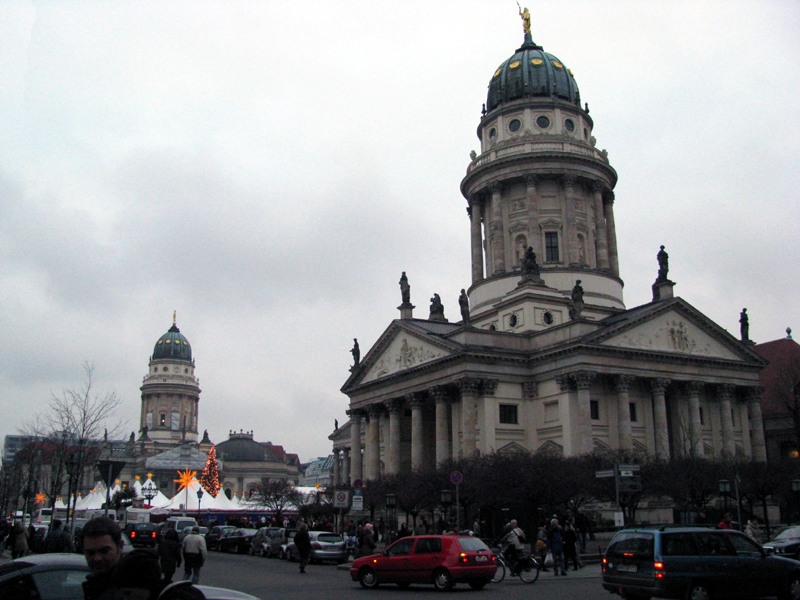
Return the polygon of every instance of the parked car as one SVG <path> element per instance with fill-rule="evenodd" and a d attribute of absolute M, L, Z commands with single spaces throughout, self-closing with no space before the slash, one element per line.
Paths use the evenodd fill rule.
<path fill-rule="evenodd" d="M 285 529 L 284 535 L 280 544 L 280 549 L 278 555 L 280 559 L 287 560 L 289 559 L 288 546 L 293 540 L 297 532 L 297 529 Z"/>
<path fill-rule="evenodd" d="M 365 588 L 375 588 L 382 583 L 394 583 L 404 588 L 411 584 L 433 584 L 437 590 L 447 591 L 457 583 L 466 582 L 474 589 L 480 589 L 490 582 L 497 568 L 495 555 L 479 538 L 468 536 L 418 536 L 402 538 L 386 548 L 383 553 L 356 559 L 351 566 L 350 575 L 353 581 L 357 581 Z"/>
<path fill-rule="evenodd" d="M 194 528 L 195 527 L 190 526 L 183 528 L 183 530 L 179 532 L 179 541 L 182 543 L 186 536 L 187 536 L 191 533 Z M 209 529 L 207 528 L 209 527 L 199 526 L 199 535 L 204 536 L 208 533 Z"/>
<path fill-rule="evenodd" d="M 85 557 L 75 554 L 42 554 L 29 556 L 0 564 L 0 598 L 56 598 L 60 600 L 83 600 L 84 596 L 82 584 L 89 572 Z M 255 597 L 235 590 L 198 585 L 197 587 L 203 594 L 207 600 L 259 600 Z M 184 581 L 172 585 L 187 585 Z"/>
<path fill-rule="evenodd" d="M 235 530 L 235 526 L 213 526 L 208 532 L 205 537 L 208 550 L 219 550 L 218 544 L 219 540 L 226 532 Z"/>
<path fill-rule="evenodd" d="M 179 533 L 186 527 L 191 526 L 196 526 L 197 522 L 195 518 L 191 517 L 170 517 L 165 521 L 160 533 L 160 539 L 162 539 L 167 530 L 172 529 Z"/>
<path fill-rule="evenodd" d="M 282 559 L 286 558 L 285 553 L 286 548 L 289 542 L 293 537 L 297 530 L 292 528 L 286 528 L 280 527 L 270 535 L 269 542 L 270 548 L 270 552 L 269 556 L 274 557 L 278 557 Z"/>
<path fill-rule="evenodd" d="M 764 549 L 772 552 L 780 556 L 785 556 L 796 560 L 800 559 L 800 526 L 792 526 L 783 529 L 768 542 L 763 545 Z"/>
<path fill-rule="evenodd" d="M 133 546 L 146 546 L 155 547 L 157 542 L 157 530 L 155 524 L 151 523 L 130 523 L 125 526 L 124 532 L 130 540 Z"/>
<path fill-rule="evenodd" d="M 238 553 L 244 553 L 249 552 L 252 537 L 257 533 L 257 529 L 248 529 L 241 528 L 227 532 L 218 542 L 218 549 L 221 551 L 232 551 Z"/>
<path fill-rule="evenodd" d="M 271 535 L 280 528 L 275 527 L 261 527 L 251 539 L 251 545 L 249 551 L 250 555 L 257 555 L 268 558 L 272 556 L 272 550 L 269 541 Z"/>
<path fill-rule="evenodd" d="M 347 557 L 344 538 L 340 534 L 322 531 L 308 531 L 311 544 L 311 553 L 310 558 L 311 562 L 319 562 L 328 560 L 335 561 L 339 564 L 344 563 Z M 286 552 L 290 561 L 295 560 L 299 560 L 299 554 L 293 539 L 288 543 Z"/>
<path fill-rule="evenodd" d="M 602 564 L 604 588 L 625 598 L 675 598 L 695 600 L 773 596 L 795 600 L 800 600 L 800 562 L 770 554 L 741 532 L 707 527 L 673 526 L 664 525 L 627 529 L 617 533 L 608 546 Z"/>

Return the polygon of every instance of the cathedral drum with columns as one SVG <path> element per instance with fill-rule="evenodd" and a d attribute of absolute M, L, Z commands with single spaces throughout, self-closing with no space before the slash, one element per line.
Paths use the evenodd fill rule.
<path fill-rule="evenodd" d="M 629 449 L 664 458 L 686 456 L 766 458 L 760 399 L 759 374 L 765 364 L 744 333 L 740 341 L 676 295 L 668 273 L 668 255 L 663 246 L 654 258 L 659 269 L 652 286 L 653 302 L 629 309 L 624 306 L 614 219 L 614 188 L 618 179 L 605 150 L 597 150 L 587 104 L 582 107 L 576 79 L 563 62 L 534 43 L 527 31 L 522 46 L 491 75 L 487 99 L 478 128 L 481 152 L 474 155 L 460 187 L 468 205 L 471 246 L 471 285 L 461 297 L 461 321 L 451 323 L 444 317 L 438 295 L 434 294 L 429 318 L 414 318 L 407 274 L 402 275 L 400 313 L 360 361 L 358 356 L 342 391 L 350 398 L 349 421 L 332 433 L 336 483 L 433 468 L 443 460 L 480 453 L 526 451 L 574 455 L 600 450 Z"/>

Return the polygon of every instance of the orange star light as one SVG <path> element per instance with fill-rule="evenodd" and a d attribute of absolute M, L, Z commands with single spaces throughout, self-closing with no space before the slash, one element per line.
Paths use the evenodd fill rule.
<path fill-rule="evenodd" d="M 46 499 L 46 497 L 44 493 L 37 493 L 35 499 L 35 504 L 38 504 L 45 503 Z"/>
<path fill-rule="evenodd" d="M 190 486 L 191 482 L 198 472 L 194 471 L 191 471 L 187 468 L 185 472 L 178 471 L 179 479 L 173 480 L 175 482 L 180 484 L 178 491 Z"/>

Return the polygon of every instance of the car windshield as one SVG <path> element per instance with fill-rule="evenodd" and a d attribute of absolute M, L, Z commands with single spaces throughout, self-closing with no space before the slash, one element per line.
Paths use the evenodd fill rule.
<path fill-rule="evenodd" d="M 800 538 L 800 527 L 793 527 L 785 530 L 778 534 L 773 540 L 784 540 L 791 539 Z"/>

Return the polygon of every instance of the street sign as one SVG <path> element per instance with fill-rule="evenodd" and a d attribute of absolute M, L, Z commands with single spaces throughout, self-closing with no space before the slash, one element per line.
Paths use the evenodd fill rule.
<path fill-rule="evenodd" d="M 362 511 L 363 509 L 363 496 L 358 495 L 360 496 L 355 496 L 353 497 L 352 508 L 353 511 Z"/>
<path fill-rule="evenodd" d="M 614 477 L 615 473 L 614 470 L 604 470 L 602 471 L 596 471 L 596 475 L 595 473 L 596 478 L 599 478 Z"/>
<path fill-rule="evenodd" d="M 348 508 L 349 504 L 349 498 L 350 494 L 349 491 L 345 491 L 339 490 L 334 493 L 334 508 Z"/>
<path fill-rule="evenodd" d="M 355 479 L 352 484 L 355 489 L 362 489 L 364 486 L 363 481 L 360 479 Z"/>
<path fill-rule="evenodd" d="M 456 485 L 460 484 L 463 480 L 463 475 L 461 472 L 457 471 L 453 471 L 450 476 L 451 484 L 452 482 L 455 486 Z"/>
<path fill-rule="evenodd" d="M 632 464 L 619 464 L 618 467 L 620 471 L 624 470 L 629 471 L 640 471 L 640 465 Z"/>
<path fill-rule="evenodd" d="M 114 482 L 119 476 L 126 463 L 122 461 L 99 460 L 97 463 L 98 470 L 102 479 L 108 488 L 110 488 Z"/>
<path fill-rule="evenodd" d="M 626 470 L 620 469 L 619 476 L 622 477 L 633 477 L 634 475 L 634 471 L 630 470 Z"/>
<path fill-rule="evenodd" d="M 625 480 L 619 480 L 618 484 L 618 488 L 620 492 L 642 492 L 642 486 L 641 482 L 638 478 L 633 480 L 629 479 Z"/>

